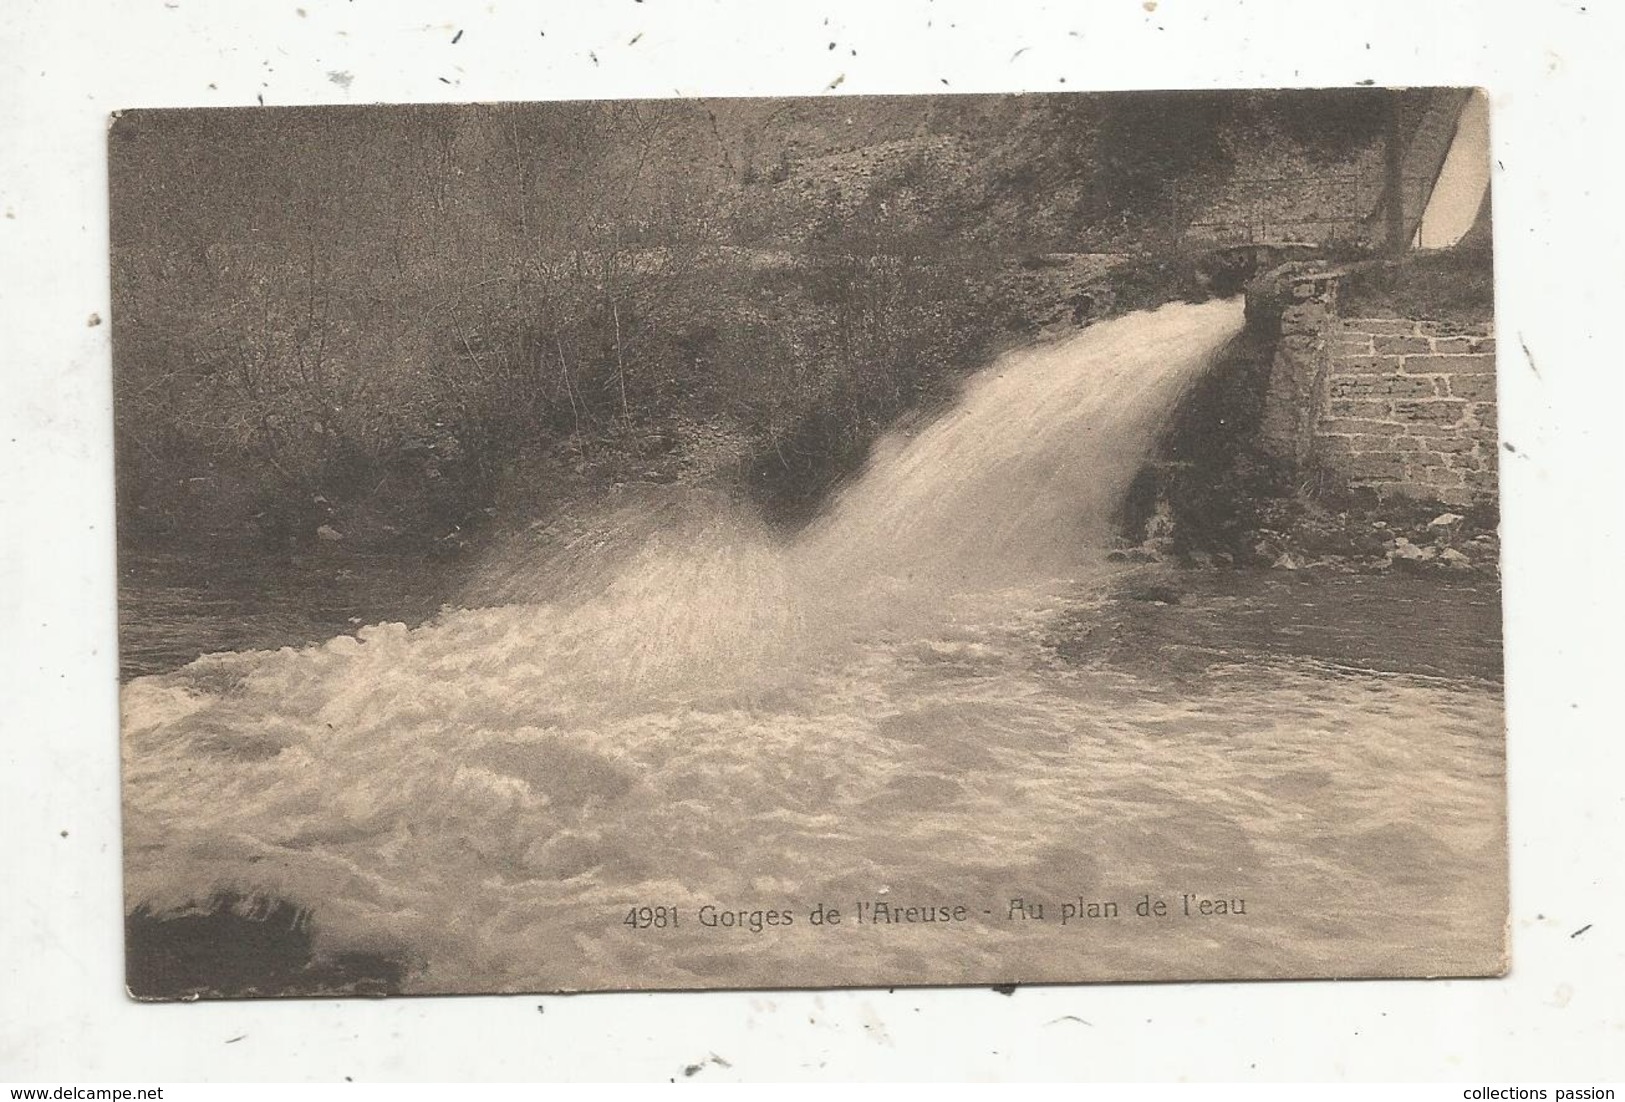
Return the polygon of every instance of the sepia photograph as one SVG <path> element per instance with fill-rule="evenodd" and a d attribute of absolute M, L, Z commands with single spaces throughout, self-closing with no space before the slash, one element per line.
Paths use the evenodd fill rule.
<path fill-rule="evenodd" d="M 1497 976 L 1510 968 L 1499 464 L 1517 450 L 1498 436 L 1488 95 L 1470 87 L 1327 88 L 675 99 L 123 110 L 108 125 L 126 990 L 135 1000 Z"/>

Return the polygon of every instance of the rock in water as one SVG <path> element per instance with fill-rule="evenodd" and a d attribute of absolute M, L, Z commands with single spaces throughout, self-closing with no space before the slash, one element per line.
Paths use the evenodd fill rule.
<path fill-rule="evenodd" d="M 1181 593 L 1169 584 L 1149 584 L 1126 589 L 1123 595 L 1130 600 L 1169 605 L 1181 603 Z"/>
<path fill-rule="evenodd" d="M 323 524 L 316 529 L 316 535 L 321 541 L 335 542 L 343 540 L 343 535 L 338 531 L 329 525 Z"/>
<path fill-rule="evenodd" d="M 1439 553 L 1438 558 L 1440 562 L 1446 564 L 1453 569 L 1462 570 L 1468 570 L 1472 568 L 1471 560 L 1463 553 L 1452 548 L 1447 548 Z"/>

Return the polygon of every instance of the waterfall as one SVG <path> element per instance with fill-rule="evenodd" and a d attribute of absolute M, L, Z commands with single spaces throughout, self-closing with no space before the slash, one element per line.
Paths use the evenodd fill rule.
<path fill-rule="evenodd" d="M 174 913 L 220 892 L 311 907 L 316 948 L 391 953 L 418 969 L 417 989 L 478 990 L 617 982 L 613 955 L 568 965 L 597 939 L 626 936 L 609 912 L 627 898 L 680 906 L 773 897 L 861 869 L 879 856 L 839 840 L 857 815 L 873 830 L 890 830 L 876 806 L 909 811 L 927 839 L 1001 738 L 1024 765 L 1003 775 L 1011 793 L 1040 791 L 1023 772 L 1079 725 L 1074 699 L 1061 696 L 1023 720 L 1009 710 L 1043 700 L 1018 631 L 1039 587 L 1070 583 L 1100 568 L 1114 512 L 1176 399 L 1243 324 L 1239 301 L 1166 306 L 1002 356 L 968 381 L 958 403 L 934 421 L 881 442 L 866 468 L 794 537 L 712 499 L 668 510 L 653 528 L 618 519 L 637 538 L 525 566 L 551 582 L 525 601 L 447 611 L 423 626 L 376 624 L 312 648 L 208 655 L 175 672 L 133 680 L 123 691 L 127 899 L 146 913 Z M 901 709 L 938 718 L 880 733 L 875 716 Z M 688 985 L 679 956 L 644 979 Z M 912 854 L 922 846 L 898 826 L 882 844 Z"/>

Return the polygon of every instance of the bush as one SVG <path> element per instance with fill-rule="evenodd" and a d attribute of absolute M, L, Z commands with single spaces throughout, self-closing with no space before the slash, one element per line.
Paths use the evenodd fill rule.
<path fill-rule="evenodd" d="M 1345 316 L 1386 315 L 1472 323 L 1490 320 L 1494 313 L 1493 260 L 1490 240 L 1487 234 L 1475 239 L 1470 237 L 1452 249 L 1412 252 L 1400 258 L 1357 267 L 1341 282 L 1339 293 L 1341 308 Z"/>

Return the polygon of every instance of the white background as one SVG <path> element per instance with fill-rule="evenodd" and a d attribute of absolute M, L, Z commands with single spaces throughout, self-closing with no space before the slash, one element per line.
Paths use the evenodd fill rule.
<path fill-rule="evenodd" d="M 705 1064 L 693 1078 L 1449 1079 L 1466 1081 L 1625 1079 L 1625 729 L 1621 708 L 1621 363 L 1620 76 L 1625 64 L 1625 19 L 1615 3 L 1362 2 L 1358 4 L 1176 0 L 1063 3 L 613 1 L 548 5 L 365 0 L 6 2 L 0 17 L 0 891 L 0 1080 L 682 1078 L 685 1065 Z M 1142 985 L 1023 989 L 1008 998 L 983 989 L 134 1005 L 122 993 L 108 326 L 86 323 L 107 314 L 104 131 L 107 112 L 124 107 L 498 99 L 819 93 L 840 76 L 839 94 L 1342 84 L 1480 84 L 1492 92 L 1502 434 L 1518 450 L 1503 465 L 1513 861 L 1513 975 L 1499 981 Z"/>

